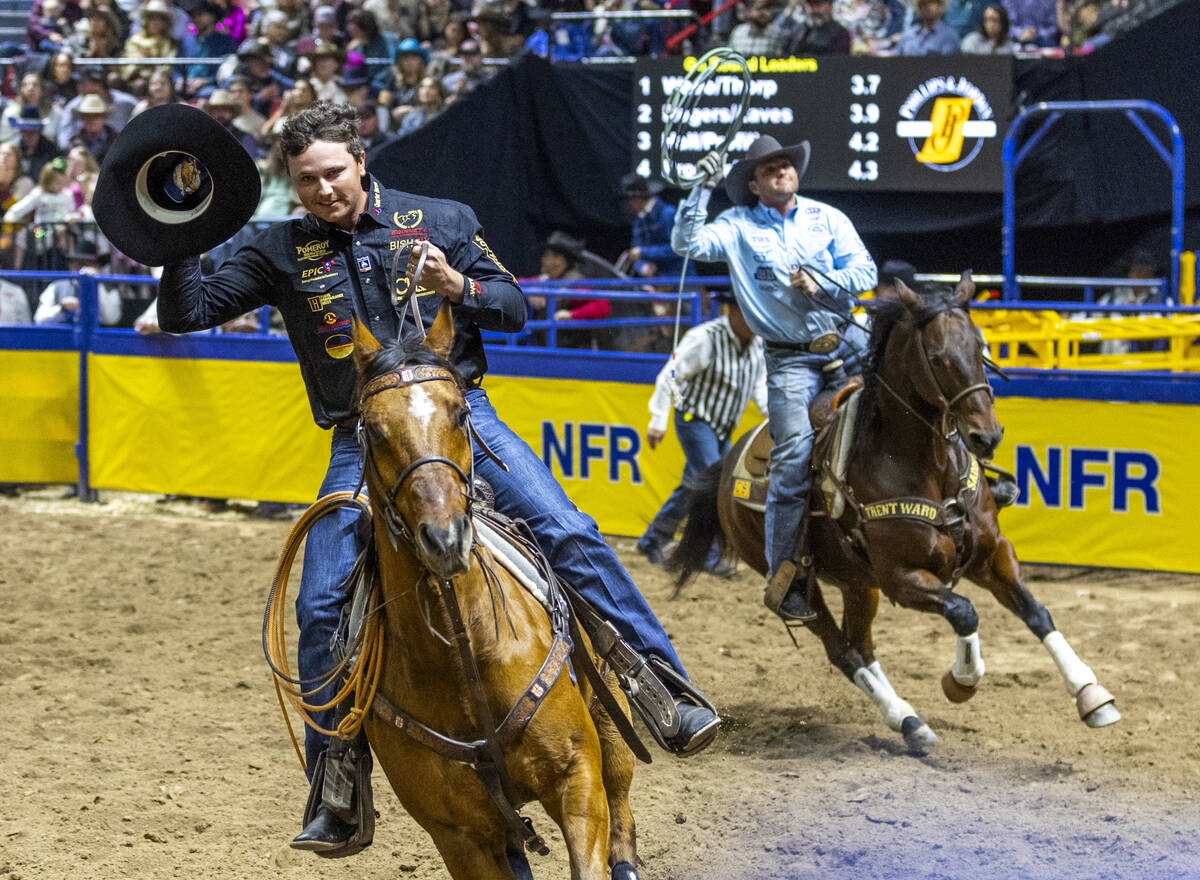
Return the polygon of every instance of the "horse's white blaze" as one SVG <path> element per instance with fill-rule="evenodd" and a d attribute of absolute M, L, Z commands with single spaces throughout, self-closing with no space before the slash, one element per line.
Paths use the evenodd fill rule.
<path fill-rule="evenodd" d="M 1063 678 L 1068 694 L 1074 698 L 1085 685 L 1098 683 L 1093 671 L 1079 659 L 1062 634 L 1054 630 L 1044 638 L 1042 643 L 1050 654 Z"/>
<path fill-rule="evenodd" d="M 890 684 L 880 680 L 866 667 L 861 667 L 854 673 L 854 682 L 871 700 L 879 710 L 887 726 L 894 731 L 901 732 L 903 719 L 917 714 L 911 705 L 896 695 Z"/>
<path fill-rule="evenodd" d="M 431 396 L 420 384 L 413 386 L 409 404 L 410 415 L 420 424 L 427 440 L 428 438 L 431 420 L 436 411 L 436 406 Z"/>
<path fill-rule="evenodd" d="M 951 670 L 952 676 L 958 683 L 967 687 L 975 687 L 981 679 L 985 671 L 985 665 L 982 659 L 979 636 L 977 632 L 964 637 L 958 637 L 957 643 L 956 658 Z"/>

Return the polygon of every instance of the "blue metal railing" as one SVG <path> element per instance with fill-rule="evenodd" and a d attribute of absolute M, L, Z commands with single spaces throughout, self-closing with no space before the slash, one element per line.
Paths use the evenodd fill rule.
<path fill-rule="evenodd" d="M 1008 127 L 1003 146 L 1004 189 L 1003 200 L 1003 252 L 1004 298 L 1010 300 L 1018 299 L 1014 249 L 1015 227 L 1015 201 L 1014 196 L 1016 171 L 1042 137 L 1064 114 L 1090 112 L 1122 112 L 1133 124 L 1170 169 L 1172 200 L 1171 212 L 1172 222 L 1170 268 L 1170 297 L 1176 295 L 1180 287 L 1180 258 L 1183 248 L 1184 184 L 1184 145 L 1181 131 L 1173 116 L 1160 104 L 1143 100 L 1118 100 L 1114 101 L 1084 101 L 1042 102 L 1022 110 Z M 1170 152 L 1139 116 L 1140 112 L 1154 114 L 1165 124 L 1171 139 Z M 1033 116 L 1049 115 L 1018 150 L 1018 136 Z"/>

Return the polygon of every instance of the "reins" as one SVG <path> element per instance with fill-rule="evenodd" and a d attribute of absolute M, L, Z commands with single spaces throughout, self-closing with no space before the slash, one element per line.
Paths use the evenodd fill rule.
<path fill-rule="evenodd" d="M 952 424 L 955 406 L 976 392 L 984 391 L 988 394 L 990 402 L 994 403 L 994 392 L 987 380 L 968 385 L 952 396 L 947 395 L 933 371 L 924 345 L 922 328 L 914 326 L 914 338 L 925 377 L 933 387 L 938 396 L 937 404 L 941 415 L 941 425 L 940 429 L 924 417 L 885 380 L 877 367 L 873 372 L 875 380 L 890 394 L 913 416 L 931 430 L 933 434 L 948 445 L 958 433 L 957 426 Z"/>

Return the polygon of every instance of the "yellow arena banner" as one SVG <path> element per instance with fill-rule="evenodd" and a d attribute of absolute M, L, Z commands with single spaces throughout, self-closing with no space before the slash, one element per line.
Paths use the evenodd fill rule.
<path fill-rule="evenodd" d="M 78 476 L 78 465 L 74 449 L 79 437 L 79 354 L 73 351 L 0 350 L 0 482 L 25 483 L 75 483 Z"/>
<path fill-rule="evenodd" d="M 672 490 L 679 484 L 685 459 L 671 427 L 658 449 L 650 450 L 644 439 L 649 419 L 648 402 L 654 386 L 648 384 L 539 378 L 488 376 L 485 387 L 501 418 L 535 450 L 580 509 L 594 517 L 605 533 L 624 535 L 640 535 Z M 736 436 L 762 418 L 751 403 Z"/>
<path fill-rule="evenodd" d="M 996 409 L 1007 431 L 996 462 L 1016 474 L 1021 492 L 1018 504 L 1001 512 L 1001 525 L 1023 561 L 1200 572 L 1200 554 L 1189 539 L 1191 507 L 1200 490 L 1200 462 L 1190 454 L 1190 438 L 1200 435 L 1200 405 L 1018 397 L 1000 397 Z M 90 466 L 93 487 L 275 501 L 312 501 L 328 461 L 329 435 L 314 425 L 296 363 L 95 354 L 89 356 Z M 656 451 L 645 443 L 650 383 L 493 375 L 484 384 L 500 415 L 549 467 L 571 498 L 609 534 L 639 535 L 682 476 L 683 456 L 672 428 Z M 74 482 L 76 356 L 70 352 L 0 352 L 6 412 L 2 445 L 6 461 L 0 481 Z M 751 405 L 735 437 L 761 418 Z"/>
<path fill-rule="evenodd" d="M 297 363 L 144 357 L 117 355 L 89 355 L 89 388 L 91 484 L 97 488 L 275 501 L 312 502 L 328 463 L 331 436 L 314 425 Z"/>
<path fill-rule="evenodd" d="M 1023 561 L 1192 572 L 1200 573 L 1200 550 L 1191 534 L 1195 529 L 1194 509 L 1200 494 L 1200 461 L 1191 449 L 1200 429 L 1200 407 L 1187 405 L 1054 399 L 998 398 L 995 407 L 1006 432 L 996 462 L 1015 473 L 1021 491 L 1017 505 L 1001 512 L 1000 525 Z"/>

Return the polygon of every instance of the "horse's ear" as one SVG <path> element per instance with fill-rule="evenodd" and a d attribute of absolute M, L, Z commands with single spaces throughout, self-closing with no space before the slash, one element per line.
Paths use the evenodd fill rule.
<path fill-rule="evenodd" d="M 449 300 L 443 300 L 436 317 L 428 332 L 424 342 L 426 346 L 445 359 L 449 360 L 454 334 L 454 327 Z"/>
<path fill-rule="evenodd" d="M 963 271 L 960 280 L 955 289 L 955 305 L 967 308 L 974 298 L 976 289 L 972 277 L 972 270 L 968 269 Z"/>
<path fill-rule="evenodd" d="M 914 291 L 901 279 L 897 278 L 895 282 L 897 297 L 903 306 L 909 311 L 913 311 L 919 308 L 921 301 L 919 295 Z"/>
<path fill-rule="evenodd" d="M 381 345 L 366 326 L 355 316 L 352 326 L 353 350 L 355 366 L 361 371 L 372 354 L 381 349 Z"/>

